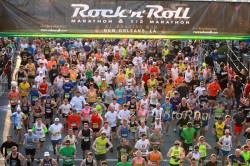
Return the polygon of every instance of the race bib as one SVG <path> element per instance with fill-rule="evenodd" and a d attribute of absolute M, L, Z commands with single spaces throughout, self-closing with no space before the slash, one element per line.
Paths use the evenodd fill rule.
<path fill-rule="evenodd" d="M 6 150 L 8 155 L 12 150 L 11 148 L 7 148 Z"/>
<path fill-rule="evenodd" d="M 93 123 L 93 128 L 99 128 L 99 127 L 98 123 Z"/>
<path fill-rule="evenodd" d="M 84 142 L 88 142 L 90 140 L 89 137 L 85 137 L 84 140 Z"/>
<path fill-rule="evenodd" d="M 36 96 L 32 96 L 32 101 L 34 101 L 39 97 Z"/>
<path fill-rule="evenodd" d="M 45 138 L 40 138 L 40 142 L 44 142 L 45 140 Z"/>
<path fill-rule="evenodd" d="M 70 98 L 70 94 L 69 93 L 65 93 L 65 98 Z"/>
<path fill-rule="evenodd" d="M 76 122 L 72 122 L 71 126 L 74 127 L 78 124 Z"/>

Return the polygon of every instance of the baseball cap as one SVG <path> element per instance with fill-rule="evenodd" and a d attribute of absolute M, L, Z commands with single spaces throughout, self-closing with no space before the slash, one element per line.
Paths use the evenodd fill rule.
<path fill-rule="evenodd" d="M 45 158 L 46 156 L 50 156 L 49 152 L 45 152 L 44 154 Z"/>
<path fill-rule="evenodd" d="M 32 129 L 28 129 L 28 132 L 32 132 Z"/>
<path fill-rule="evenodd" d="M 180 145 L 180 142 L 179 141 L 175 141 L 174 144 L 175 145 Z"/>
<path fill-rule="evenodd" d="M 102 78 L 102 80 L 107 80 L 104 78 Z"/>
<path fill-rule="evenodd" d="M 106 136 L 106 131 L 103 131 L 102 130 L 101 135 L 104 135 L 105 134 Z"/>
<path fill-rule="evenodd" d="M 69 80 L 65 80 L 65 82 L 69 82 Z"/>
<path fill-rule="evenodd" d="M 59 122 L 59 118 L 55 118 L 55 121 Z"/>
<path fill-rule="evenodd" d="M 21 108 L 18 106 L 16 109 L 16 111 L 21 111 Z"/>
<path fill-rule="evenodd" d="M 48 95 L 47 94 L 46 99 L 51 99 L 51 97 L 52 96 Z"/>
<path fill-rule="evenodd" d="M 33 84 L 32 88 L 36 88 L 35 84 L 34 86 Z"/>

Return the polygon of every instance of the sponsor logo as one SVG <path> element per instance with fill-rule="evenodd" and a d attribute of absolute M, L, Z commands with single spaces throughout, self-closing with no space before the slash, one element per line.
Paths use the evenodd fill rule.
<path fill-rule="evenodd" d="M 187 19 L 191 18 L 188 15 L 190 8 L 188 7 L 179 6 L 172 9 L 167 8 L 167 9 L 160 5 L 147 5 L 145 6 L 145 10 L 139 11 L 135 11 L 128 9 L 124 9 L 120 6 L 117 7 L 116 10 L 110 9 L 90 9 L 89 5 L 85 4 L 73 4 L 70 6 L 74 8 L 74 12 L 73 13 L 72 18 L 80 18 L 78 17 L 86 18 L 95 18 L 99 17 L 110 18 L 142 18 L 146 17 L 150 19 Z"/>

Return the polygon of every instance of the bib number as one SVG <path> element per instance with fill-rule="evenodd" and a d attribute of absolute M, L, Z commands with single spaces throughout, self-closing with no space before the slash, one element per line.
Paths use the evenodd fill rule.
<path fill-rule="evenodd" d="M 65 98 L 69 98 L 70 96 L 70 94 L 69 93 L 65 93 Z"/>

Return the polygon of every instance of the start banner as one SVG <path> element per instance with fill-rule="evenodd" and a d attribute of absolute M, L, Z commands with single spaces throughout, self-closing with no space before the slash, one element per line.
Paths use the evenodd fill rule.
<path fill-rule="evenodd" d="M 27 33 L 34 34 L 96 34 L 131 35 L 175 35 L 179 36 L 183 35 L 200 36 L 250 36 L 250 3 L 217 2 L 197 1 L 154 1 L 156 0 L 139 1 L 127 0 L 129 1 L 117 0 L 45 0 L 2 0 L 0 3 L 0 33 L 7 33 L 23 34 Z"/>

